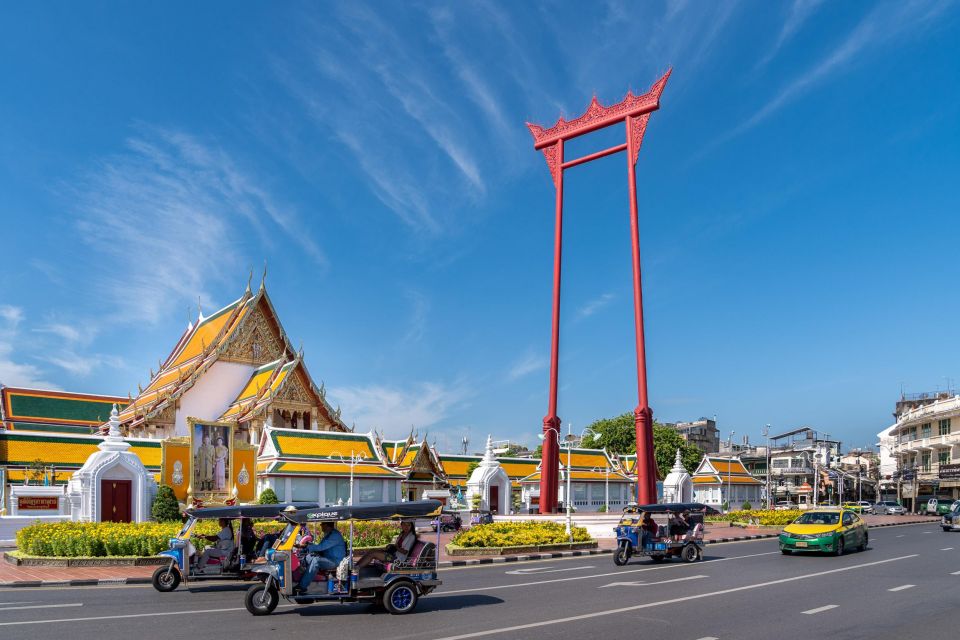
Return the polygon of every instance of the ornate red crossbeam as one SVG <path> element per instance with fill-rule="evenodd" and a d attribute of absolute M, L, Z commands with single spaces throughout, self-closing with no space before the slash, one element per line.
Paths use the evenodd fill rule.
<path fill-rule="evenodd" d="M 635 329 L 638 382 L 638 404 L 635 411 L 638 484 L 637 500 L 642 503 L 657 502 L 656 483 L 657 471 L 654 457 L 652 433 L 652 411 L 648 403 L 645 354 L 635 166 L 650 114 L 659 108 L 661 95 L 671 72 L 667 71 L 645 94 L 636 97 L 630 91 L 620 103 L 605 107 L 594 97 L 584 114 L 570 121 L 561 118 L 548 130 L 536 124 L 526 123 L 534 139 L 534 148 L 543 153 L 556 189 L 554 278 L 552 320 L 549 410 L 543 420 L 544 439 L 541 472 L 540 511 L 553 514 L 557 509 L 558 487 L 560 421 L 557 415 L 557 396 L 562 248 L 563 170 L 622 151 L 627 151 L 633 268 Z M 564 141 L 620 123 L 626 122 L 626 142 L 573 160 L 564 160 Z M 568 506 L 572 496 L 566 496 Z"/>

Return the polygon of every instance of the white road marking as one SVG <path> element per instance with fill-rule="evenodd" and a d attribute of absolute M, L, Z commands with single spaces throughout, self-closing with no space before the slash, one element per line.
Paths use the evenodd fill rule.
<path fill-rule="evenodd" d="M 81 603 L 70 603 L 68 604 L 47 604 L 23 606 L 8 606 L 0 608 L 0 612 L 31 609 L 52 608 L 79 607 L 84 605 Z"/>
<path fill-rule="evenodd" d="M 572 571 L 579 570 L 596 568 L 592 565 L 588 565 L 586 566 L 563 568 L 537 567 L 508 571 L 504 572 L 509 575 L 526 575 L 535 573 L 537 574 Z"/>
<path fill-rule="evenodd" d="M 906 537 L 903 535 L 898 535 L 895 537 L 899 538 Z"/>
<path fill-rule="evenodd" d="M 824 606 L 804 611 L 802 613 L 807 615 L 811 615 L 819 613 L 833 609 L 838 607 L 838 605 L 826 605 Z"/>
<path fill-rule="evenodd" d="M 813 578 L 918 557 L 919 553 L 819 572 L 805 574 L 792 577 L 726 589 L 717 591 L 624 607 L 579 615 L 493 629 L 446 637 L 438 640 L 461 640 L 524 630 L 613 615 L 684 602 L 762 588 L 774 585 Z"/>
<path fill-rule="evenodd" d="M 957 572 L 952 572 L 951 575 L 960 575 L 960 571 L 955 571 Z"/>
<path fill-rule="evenodd" d="M 710 577 L 705 575 L 695 575 L 686 577 L 671 579 L 662 581 L 652 582 L 634 581 L 636 582 L 616 582 L 596 587 L 599 588 L 604 588 L 618 586 L 649 586 L 693 580 Z"/>
<path fill-rule="evenodd" d="M 888 589 L 888 591 L 893 592 L 901 591 L 915 587 L 917 585 L 907 584 L 896 587 Z"/>
<path fill-rule="evenodd" d="M 32 604 L 40 601 L 19 601 L 17 602 L 0 602 L 0 606 L 10 605 L 14 605 L 18 604 L 22 605 L 27 604 Z"/>
<path fill-rule="evenodd" d="M 940 550 L 942 551 L 947 551 L 955 549 L 952 547 L 947 547 L 949 548 L 944 548 Z"/>
<path fill-rule="evenodd" d="M 665 565 L 628 570 L 623 570 L 606 573 L 538 581 L 482 587 L 437 591 L 446 595 L 460 593 L 485 592 L 493 590 L 507 589 L 555 583 L 590 579 L 613 576 L 621 576 L 631 573 L 676 569 L 690 566 L 688 563 Z M 704 560 L 700 564 L 730 561 L 768 555 L 778 555 L 780 551 L 774 551 L 733 557 Z"/>
<path fill-rule="evenodd" d="M 135 614 L 126 614 L 80 618 L 33 620 L 10 622 L 0 622 L 0 626 L 30 625 L 37 624 L 79 622 L 136 618 L 155 617 L 160 617 L 178 615 L 203 614 L 239 611 L 245 611 L 246 607 L 234 607 L 228 608 L 199 610 L 177 611 L 158 612 Z M 294 604 L 288 604 L 284 605 L 280 605 L 276 608 L 288 608 L 298 606 Z"/>
<path fill-rule="evenodd" d="M 698 639 L 699 640 L 719 640 L 718 638 L 714 637 L 705 637 Z"/>
<path fill-rule="evenodd" d="M 926 534 L 934 533 L 931 531 L 924 531 L 921 533 Z"/>

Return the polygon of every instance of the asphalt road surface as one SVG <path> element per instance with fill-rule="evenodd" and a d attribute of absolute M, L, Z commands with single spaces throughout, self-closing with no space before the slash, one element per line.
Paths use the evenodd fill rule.
<path fill-rule="evenodd" d="M 803 638 L 850 639 L 958 638 L 960 623 L 957 607 L 960 590 L 960 533 L 943 533 L 935 523 L 872 529 L 870 549 L 842 556 L 781 556 L 774 540 L 708 545 L 704 561 L 688 564 L 677 561 L 656 565 L 641 557 L 624 567 L 615 567 L 609 555 L 442 570 L 443 587 L 421 600 L 414 614 L 394 616 L 365 604 L 290 605 L 284 601 L 270 617 L 253 617 L 242 607 L 246 585 L 209 586 L 163 594 L 148 586 L 0 589 L 0 638 L 99 640 L 229 638 L 260 640 L 276 632 L 290 638 L 395 639 L 451 640 L 473 638 L 650 638 L 672 640 Z"/>

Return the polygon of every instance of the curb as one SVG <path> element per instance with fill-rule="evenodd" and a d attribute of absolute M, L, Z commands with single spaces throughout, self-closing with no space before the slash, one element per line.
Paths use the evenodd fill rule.
<path fill-rule="evenodd" d="M 23 581 L 0 582 L 0 588 L 52 587 L 105 586 L 130 585 L 133 584 L 151 584 L 151 578 L 133 577 L 129 578 L 84 579 L 63 580 Z"/>

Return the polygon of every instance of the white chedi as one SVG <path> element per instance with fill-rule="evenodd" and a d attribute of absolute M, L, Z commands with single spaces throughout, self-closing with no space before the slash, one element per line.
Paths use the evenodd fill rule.
<path fill-rule="evenodd" d="M 509 477 L 496 458 L 493 453 L 492 438 L 488 435 L 484 457 L 468 479 L 467 483 L 466 504 L 472 507 L 475 495 L 480 497 L 480 509 L 500 514 L 508 514 L 510 510 L 512 489 Z"/>
<path fill-rule="evenodd" d="M 108 434 L 98 446 L 98 451 L 90 455 L 80 470 L 74 473 L 68 483 L 67 493 L 72 520 L 77 521 L 101 521 L 101 490 L 107 481 L 131 482 L 129 511 L 132 522 L 142 522 L 150 519 L 150 511 L 157 488 L 152 474 L 146 469 L 138 456 L 130 450 L 130 443 L 126 442 L 121 432 L 118 408 L 115 403 L 110 416 Z"/>
<path fill-rule="evenodd" d="M 693 494 L 693 485 L 692 478 L 683 466 L 681 459 L 681 453 L 679 447 L 676 452 L 675 463 L 670 472 L 663 481 L 663 503 L 684 502 L 691 502 Z"/>

